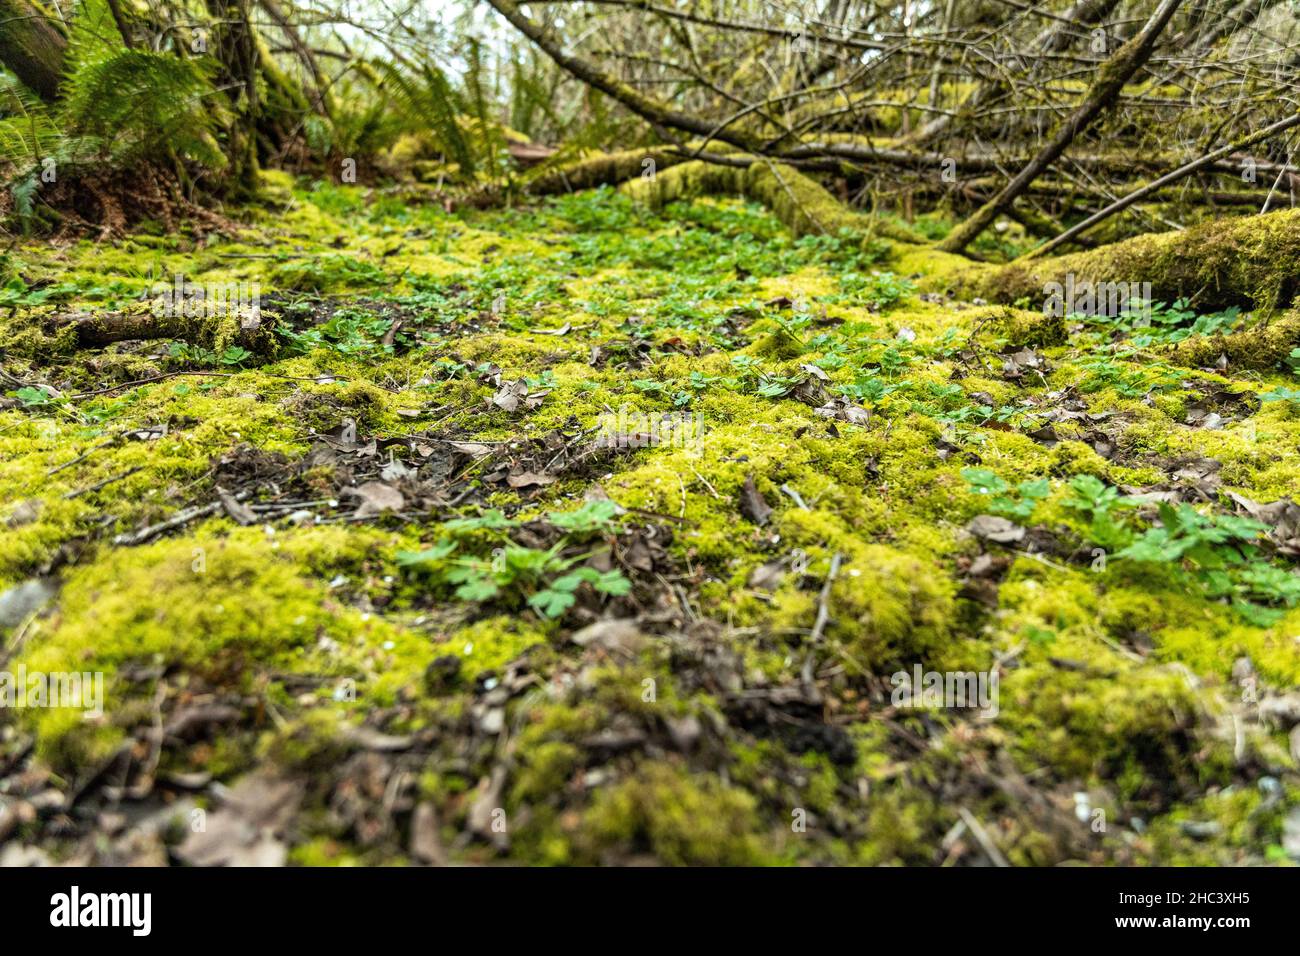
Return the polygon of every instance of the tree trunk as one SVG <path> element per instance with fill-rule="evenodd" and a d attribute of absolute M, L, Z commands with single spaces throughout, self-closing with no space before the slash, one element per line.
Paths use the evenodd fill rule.
<path fill-rule="evenodd" d="M 1141 235 L 1092 250 L 1058 257 L 1021 261 L 998 267 L 972 265 L 959 281 L 962 292 L 1009 304 L 1026 298 L 1034 309 L 1046 298 L 1045 285 L 1072 280 L 1076 288 L 1083 283 L 1123 283 L 1140 287 L 1149 282 L 1151 299 L 1170 302 L 1181 297 L 1205 313 L 1231 306 L 1275 312 L 1290 307 L 1300 291 L 1300 209 L 1288 209 L 1270 213 L 1210 222 L 1185 230 Z"/>
<path fill-rule="evenodd" d="M 67 44 L 67 40 L 59 22 L 46 15 L 42 9 L 24 0 L 0 0 L 0 61 L 18 77 L 26 86 L 47 102 L 52 102 L 57 98 Z"/>
<path fill-rule="evenodd" d="M 235 116 L 228 130 L 228 150 L 236 196 L 248 197 L 256 194 L 258 186 L 258 166 L 256 135 L 257 124 L 260 108 L 256 82 L 259 58 L 257 44 L 250 21 L 248 0 L 208 0 L 208 8 L 217 25 L 215 36 L 216 56 L 221 66 L 221 84 L 228 87 L 227 94 L 232 102 Z"/>

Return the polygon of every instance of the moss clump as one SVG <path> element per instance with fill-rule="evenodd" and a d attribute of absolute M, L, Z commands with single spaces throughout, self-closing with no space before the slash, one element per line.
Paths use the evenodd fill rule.
<path fill-rule="evenodd" d="M 664 761 L 646 761 L 629 777 L 598 793 L 584 816 L 576 843 L 583 858 L 598 863 L 607 852 L 641 848 L 666 865 L 756 865 L 772 861 L 764 847 L 754 799 L 748 793 L 726 785 L 713 773 L 694 773 Z"/>
<path fill-rule="evenodd" d="M 291 556 L 283 553 L 256 527 L 224 538 L 203 536 L 111 552 L 71 574 L 63 585 L 58 608 L 47 633 L 29 643 L 20 661 L 32 672 L 102 672 L 105 676 L 105 708 L 110 724 L 128 724 L 143 716 L 130 710 L 132 699 L 148 690 L 118 676 L 126 665 L 178 667 L 216 686 L 246 688 L 256 679 L 259 667 L 274 663 L 288 671 L 300 666 L 296 651 L 327 637 L 351 643 L 375 629 L 381 642 L 392 632 L 382 621 L 367 622 L 355 611 L 332 601 L 322 583 L 306 578 Z M 100 752 L 120 734 L 105 733 L 104 724 L 70 718 L 66 711 L 27 712 L 34 722 L 41 750 L 56 766 L 67 767 L 70 760 L 91 750 Z"/>
<path fill-rule="evenodd" d="M 1230 335 L 1198 336 L 1189 338 L 1168 350 L 1165 357 L 1174 364 L 1197 368 L 1214 368 L 1222 359 L 1226 359 L 1229 368 L 1236 370 L 1271 371 L 1278 369 L 1300 344 L 1300 312 L 1292 311 L 1280 318 Z"/>

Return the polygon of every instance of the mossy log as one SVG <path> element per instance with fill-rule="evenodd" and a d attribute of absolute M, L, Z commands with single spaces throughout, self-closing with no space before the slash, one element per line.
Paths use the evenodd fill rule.
<path fill-rule="evenodd" d="M 276 340 L 271 328 L 260 315 L 185 315 L 183 308 L 173 311 L 150 311 L 95 313 L 66 313 L 50 315 L 43 323 L 46 334 L 74 348 L 97 348 L 124 341 L 159 340 L 177 340 L 219 351 L 233 345 L 267 356 L 275 351 Z"/>
<path fill-rule="evenodd" d="M 897 225 L 848 208 L 817 182 L 793 167 L 755 158 L 748 166 L 724 166 L 698 161 L 687 162 L 647 178 L 625 182 L 622 188 L 626 193 L 657 208 L 675 200 L 707 195 L 738 195 L 765 206 L 796 235 L 839 235 L 845 232 L 888 238 L 903 242 L 918 242 L 917 237 Z"/>
<path fill-rule="evenodd" d="M 1184 231 L 1140 235 L 1093 250 L 1042 260 L 1013 263 L 1001 268 L 973 270 L 963 284 L 964 291 L 1000 302 L 1043 298 L 1046 283 L 1064 283 L 1069 275 L 1076 282 L 1150 283 L 1152 298 L 1169 302 L 1182 297 L 1202 312 L 1232 306 L 1273 311 L 1288 308 L 1300 289 L 1300 208 L 1206 223 Z"/>
<path fill-rule="evenodd" d="M 664 148 L 630 150 L 592 155 L 561 165 L 552 165 L 539 169 L 538 174 L 524 183 L 524 191 L 532 195 L 552 195 L 594 188 L 604 185 L 614 186 L 647 175 L 651 170 L 655 174 L 684 162 L 686 158 L 676 151 Z"/>
<path fill-rule="evenodd" d="M 820 234 L 836 235 L 846 230 L 902 243 L 894 251 L 903 271 L 921 270 L 933 278 L 927 285 L 1003 303 L 1042 300 L 1047 283 L 1081 282 L 1150 284 L 1150 297 L 1168 302 L 1181 298 L 1203 311 L 1235 306 L 1271 312 L 1289 308 L 1300 291 L 1300 209 L 1209 222 L 1184 231 L 1145 234 L 1083 252 L 1041 260 L 1031 260 L 998 266 L 976 263 L 935 248 L 919 249 L 917 237 L 899 224 L 849 209 L 815 180 L 792 167 L 760 159 L 745 167 L 716 165 L 699 161 L 685 162 L 643 179 L 628 180 L 621 189 L 656 208 L 674 200 L 706 195 L 739 195 L 768 207 L 795 235 Z"/>

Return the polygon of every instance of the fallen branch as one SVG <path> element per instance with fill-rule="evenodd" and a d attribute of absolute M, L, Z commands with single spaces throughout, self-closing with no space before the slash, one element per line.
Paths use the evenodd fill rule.
<path fill-rule="evenodd" d="M 97 348 L 124 341 L 172 339 L 211 348 L 223 348 L 234 344 L 255 353 L 268 354 L 274 351 L 276 343 L 271 331 L 258 317 L 187 316 L 175 313 L 127 312 L 54 314 L 44 319 L 46 334 L 59 338 L 67 337 L 75 348 Z"/>
<path fill-rule="evenodd" d="M 1147 61 L 1158 37 L 1181 4 L 1182 0 L 1163 0 L 1138 35 L 1122 46 L 1100 67 L 1098 77 L 1090 87 L 1082 103 L 1061 125 L 1051 140 L 994 199 L 985 204 L 954 230 L 937 247 L 946 252 L 961 252 L 973 241 L 1053 163 L 1061 156 L 1078 135 L 1113 104 L 1126 83 Z"/>
<path fill-rule="evenodd" d="M 1243 139 L 1218 149 L 1180 167 L 1121 198 L 1048 242 L 1026 254 L 1022 259 L 1038 258 L 1080 235 L 1099 223 L 1164 187 L 1212 164 L 1223 157 L 1257 144 L 1276 134 L 1300 125 L 1300 111 L 1294 115 L 1271 125 Z"/>

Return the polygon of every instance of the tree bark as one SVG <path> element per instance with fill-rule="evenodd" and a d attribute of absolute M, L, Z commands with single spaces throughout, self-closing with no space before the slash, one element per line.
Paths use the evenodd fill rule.
<path fill-rule="evenodd" d="M 259 60 L 257 44 L 250 21 L 248 0 L 207 0 L 208 8 L 217 25 L 215 36 L 217 58 L 221 66 L 221 79 L 234 108 L 234 118 L 227 130 L 231 172 L 237 196 L 253 196 L 257 191 L 259 165 L 257 155 L 256 134 L 259 104 L 256 80 Z"/>
<path fill-rule="evenodd" d="M 0 62 L 10 69 L 26 86 L 47 102 L 53 102 L 58 95 L 67 43 L 66 37 L 58 22 L 49 17 L 38 7 L 24 0 L 0 0 Z"/>

